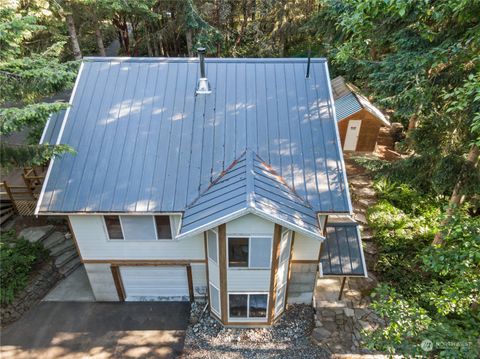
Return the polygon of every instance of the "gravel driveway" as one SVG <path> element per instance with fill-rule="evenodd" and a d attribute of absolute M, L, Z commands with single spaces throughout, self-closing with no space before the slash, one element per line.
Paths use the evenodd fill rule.
<path fill-rule="evenodd" d="M 188 323 L 190 303 L 184 302 L 89 303 L 71 302 L 40 302 L 18 321 L 2 329 L 0 357 L 4 359 L 40 358 L 44 359 L 57 358 L 137 358 L 141 357 L 156 358 L 176 358 L 181 354 L 184 345 L 185 333 Z"/>

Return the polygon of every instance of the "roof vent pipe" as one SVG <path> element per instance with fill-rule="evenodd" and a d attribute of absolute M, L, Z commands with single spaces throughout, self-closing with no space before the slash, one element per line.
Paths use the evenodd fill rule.
<path fill-rule="evenodd" d="M 204 48 L 198 48 L 197 50 L 199 55 L 200 67 L 200 77 L 197 83 L 196 94 L 210 94 L 211 92 L 210 84 L 209 83 L 205 73 L 205 55 L 206 49 Z"/>
<path fill-rule="evenodd" d="M 309 47 L 308 54 L 308 60 L 307 65 L 306 78 L 309 78 L 310 72 L 311 56 L 311 50 Z"/>

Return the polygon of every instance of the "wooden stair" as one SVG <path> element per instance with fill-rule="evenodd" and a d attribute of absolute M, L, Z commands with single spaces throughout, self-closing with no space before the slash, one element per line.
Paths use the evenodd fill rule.
<path fill-rule="evenodd" d="M 25 186 L 12 186 L 8 185 L 6 181 L 0 182 L 0 194 L 2 197 L 2 201 L 8 200 L 11 204 L 15 213 L 19 215 L 26 216 L 33 216 L 38 198 L 38 194 L 32 188 Z"/>

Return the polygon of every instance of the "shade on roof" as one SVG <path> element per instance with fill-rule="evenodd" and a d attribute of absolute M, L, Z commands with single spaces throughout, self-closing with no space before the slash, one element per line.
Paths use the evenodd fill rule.
<path fill-rule="evenodd" d="M 318 223 L 317 216 L 312 207 L 295 193 L 278 174 L 273 171 L 262 159 L 251 150 L 248 150 L 232 163 L 225 173 L 221 174 L 205 192 L 190 206 L 185 210 L 179 237 L 207 230 L 227 221 L 231 220 L 247 213 L 252 213 L 260 216 L 291 229 L 317 239 L 323 239 Z"/>
<path fill-rule="evenodd" d="M 365 109 L 375 116 L 383 125 L 390 126 L 390 123 L 385 115 L 364 96 L 360 92 L 356 87 L 344 81 L 343 77 L 339 76 L 332 80 L 332 88 L 335 104 L 337 121 L 340 121 L 363 109 Z"/>
<path fill-rule="evenodd" d="M 65 114 L 66 110 L 61 110 L 57 112 L 52 114 L 51 114 L 45 126 L 41 139 L 39 143 L 42 144 L 56 144 L 60 131 Z"/>
<path fill-rule="evenodd" d="M 210 95 L 194 95 L 199 72 L 198 60 L 194 59 L 90 58 L 83 62 L 65 119 L 65 124 L 60 143 L 70 145 L 77 154 L 65 154 L 53 160 L 37 208 L 37 213 L 182 212 L 236 159 L 249 147 L 283 178 L 286 184 L 316 212 L 350 212 L 351 208 L 341 151 L 338 142 L 326 62 L 322 59 L 312 59 L 310 78 L 305 79 L 306 63 L 305 59 L 206 59 L 206 71 L 212 90 Z"/>
<path fill-rule="evenodd" d="M 361 241 L 358 226 L 355 222 L 349 222 L 347 223 L 328 223 L 326 229 L 326 239 L 322 244 L 321 256 L 320 260 L 321 266 L 321 274 L 325 276 L 366 276 L 366 269 Z"/>

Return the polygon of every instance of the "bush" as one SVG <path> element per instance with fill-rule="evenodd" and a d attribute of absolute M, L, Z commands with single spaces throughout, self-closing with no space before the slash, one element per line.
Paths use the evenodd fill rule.
<path fill-rule="evenodd" d="M 392 353 L 399 353 L 408 357 L 419 356 L 424 357 L 428 356 L 450 358 L 477 358 L 480 353 L 477 340 L 480 335 L 480 317 L 478 307 L 480 292 L 480 217 L 469 217 L 466 211 L 459 209 L 444 228 L 444 245 L 435 248 L 431 244 L 434 236 L 442 220 L 443 199 L 420 192 L 411 186 L 378 177 L 375 185 L 380 201 L 368 210 L 367 216 L 370 226 L 374 229 L 376 242 L 379 249 L 379 259 L 375 267 L 383 284 L 376 289 L 372 306 L 376 312 L 387 320 L 387 326 L 376 330 L 365 338 L 368 346 L 375 349 Z M 433 343 L 432 351 L 426 352 L 420 344 L 426 339 Z"/>
<path fill-rule="evenodd" d="M 14 231 L 10 231 L 1 234 L 0 239 L 0 303 L 5 304 L 10 303 L 18 292 L 24 289 L 35 266 L 48 258 L 48 252 L 40 242 L 32 243 L 22 238 L 17 238 Z"/>

